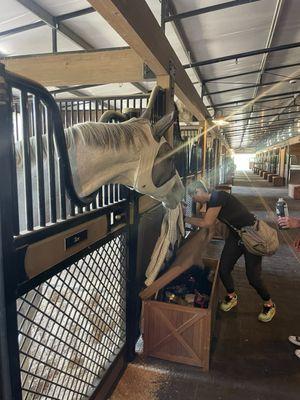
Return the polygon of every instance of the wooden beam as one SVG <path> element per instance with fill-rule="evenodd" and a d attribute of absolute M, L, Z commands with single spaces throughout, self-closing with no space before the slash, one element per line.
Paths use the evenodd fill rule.
<path fill-rule="evenodd" d="M 182 66 L 178 58 L 161 29 L 150 9 L 144 0 L 131 0 L 130 2 L 126 0 L 88 0 L 95 10 L 99 12 L 128 44 L 135 51 L 157 76 L 169 74 L 170 68 L 170 63 L 175 69 L 175 94 L 183 101 L 185 105 L 199 120 L 203 120 L 208 115 L 207 110 L 194 86 Z"/>
<path fill-rule="evenodd" d="M 141 59 L 131 48 L 121 49 L 86 52 L 85 51 L 38 55 L 5 58 L 1 60 L 9 71 L 14 72 L 36 81 L 45 86 L 66 86 L 90 84 L 103 84 L 143 81 L 143 63 Z"/>

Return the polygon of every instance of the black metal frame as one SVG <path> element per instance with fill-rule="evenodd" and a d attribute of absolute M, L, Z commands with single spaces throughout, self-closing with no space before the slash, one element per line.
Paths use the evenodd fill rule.
<path fill-rule="evenodd" d="M 20 390 L 20 376 L 15 372 L 19 370 L 19 357 L 17 349 L 18 348 L 16 304 L 14 299 L 16 290 L 16 282 L 15 278 L 17 270 L 16 258 L 13 249 L 13 215 L 14 211 L 10 201 L 13 197 L 13 176 L 12 171 L 13 157 L 11 137 L 5 133 L 12 131 L 12 125 L 10 109 L 10 103 L 11 99 L 4 75 L 4 67 L 0 65 L 0 118 L 2 130 L 0 135 L 1 157 L 1 170 L 6 172 L 0 174 L 1 191 L 0 192 L 0 233 L 1 237 L 0 246 L 0 307 L 1 311 L 0 315 L 1 321 L 0 351 L 1 361 L 1 386 L 0 390 L 5 400 L 16 400 L 21 399 Z"/>
<path fill-rule="evenodd" d="M 30 138 L 33 134 L 35 142 L 37 167 L 41 173 L 43 169 L 41 154 L 42 150 L 41 131 L 48 136 L 48 148 L 54 158 L 54 139 L 60 160 L 59 165 L 62 169 L 69 163 L 60 111 L 65 106 L 60 103 L 68 104 L 68 100 L 55 102 L 51 95 L 40 85 L 9 73 L 1 65 L 0 84 L 0 119 L 4 129 L 0 137 L 1 149 L 5 150 L 0 159 L 0 167 L 7 172 L 1 175 L 0 180 L 3 184 L 0 196 L 1 203 L 0 212 L 0 264 L 1 356 L 1 379 L 6 382 L 2 389 L 4 400 L 22 400 L 22 387 L 19 374 L 20 368 L 16 300 L 62 273 L 97 249 L 109 244 L 122 235 L 126 235 L 127 260 L 126 265 L 126 341 L 122 349 L 91 396 L 91 398 L 106 398 L 116 381 L 117 376 L 121 374 L 128 360 L 133 358 L 137 331 L 137 313 L 136 261 L 138 222 L 138 194 L 131 191 L 122 199 L 113 199 L 104 206 L 90 208 L 86 198 L 86 212 L 80 213 L 70 218 L 66 218 L 66 211 L 62 221 L 57 221 L 56 215 L 52 215 L 53 223 L 48 225 L 44 215 L 43 182 L 42 175 L 38 179 L 41 228 L 36 229 L 32 217 L 32 194 L 29 189 L 25 190 L 27 203 L 28 218 L 27 222 L 28 232 L 19 232 L 17 195 L 18 191 L 16 165 L 14 150 L 18 134 L 14 137 L 12 120 L 19 112 L 23 128 L 25 184 L 25 189 L 30 186 L 31 173 L 30 166 Z M 95 218 L 106 215 L 109 231 L 106 237 L 60 262 L 34 278 L 29 279 L 25 272 L 24 263 L 27 248 L 36 243 Z M 71 194 L 75 192 L 71 179 L 65 173 L 59 175 L 61 200 L 67 192 Z M 165 97 L 163 92 L 155 105 L 151 120 L 155 121 L 165 113 Z M 100 105 L 105 103 L 105 108 L 109 107 L 112 99 L 111 108 L 115 108 L 118 100 L 126 100 L 126 98 L 115 98 L 98 100 Z M 84 118 L 91 119 L 91 101 L 72 99 L 69 105 L 83 101 L 88 105 L 89 110 L 84 110 Z M 148 96 L 131 96 L 127 98 L 136 101 L 139 97 L 147 100 Z M 21 94 L 18 98 L 12 96 L 12 87 Z M 83 203 L 75 196 L 72 201 L 80 207 Z M 115 215 L 122 215 L 122 221 L 116 221 Z M 52 204 L 54 214 L 56 205 Z M 99 114 L 105 110 L 100 108 Z M 118 224 L 125 224 L 118 228 Z M 65 121 L 66 127 L 69 121 Z"/>
<path fill-rule="evenodd" d="M 38 131 L 42 128 L 44 121 L 39 112 L 39 106 L 41 102 L 49 108 L 48 116 L 51 127 L 49 135 L 53 139 L 52 132 L 55 138 L 57 150 L 60 155 L 60 164 L 64 166 L 68 164 L 68 155 L 64 151 L 65 142 L 63 128 L 59 110 L 53 98 L 43 87 L 25 79 L 13 75 L 5 71 L 1 64 L 0 77 L 0 118 L 3 129 L 0 138 L 2 152 L 0 157 L 1 169 L 7 172 L 0 177 L 2 188 L 0 196 L 1 203 L 0 212 L 0 288 L 1 331 L 0 344 L 2 393 L 4 400 L 22 400 L 22 394 L 20 376 L 18 337 L 18 329 L 16 299 L 33 289 L 50 278 L 67 269 L 76 261 L 81 259 L 93 250 L 111 242 L 115 238 L 123 234 L 128 237 L 132 236 L 129 224 L 129 198 L 107 206 L 84 213 L 73 218 L 34 230 L 29 231 L 25 234 L 19 234 L 17 217 L 18 213 L 16 201 L 17 196 L 16 175 L 12 118 L 12 87 L 17 88 L 21 93 L 21 108 L 22 114 L 25 163 L 25 169 L 27 177 L 27 184 L 30 183 L 30 171 L 28 167 L 29 137 L 29 125 L 33 123 L 28 110 L 28 93 L 33 94 L 33 106 L 35 116 L 33 129 L 36 134 L 37 153 L 41 151 Z M 24 257 L 26 253 L 27 246 L 88 221 L 101 215 L 106 215 L 108 219 L 108 225 L 110 229 L 114 228 L 105 238 L 61 262 L 35 278 L 29 280 L 24 269 Z M 114 384 L 115 376 L 114 364 L 118 365 L 118 375 L 122 372 L 129 354 L 129 342 L 126 338 L 125 346 L 119 356 L 111 366 L 98 386 L 94 395 L 99 392 L 103 393 Z M 133 256 L 136 245 L 133 237 L 127 241 L 127 246 L 131 246 L 131 254 L 127 253 L 127 266 L 130 259 L 130 273 L 126 271 L 134 284 L 135 262 Z M 60 177 L 64 185 L 64 190 L 73 195 L 72 181 L 64 175 Z M 125 214 L 125 227 L 121 229 L 116 229 L 118 224 L 113 217 L 117 214 Z M 127 339 L 132 335 L 133 316 L 127 313 Z M 127 308 L 132 302 L 132 293 L 127 286 Z M 31 193 L 27 190 L 27 203 L 32 204 L 30 197 Z M 33 228 L 32 218 L 29 218 L 29 229 Z M 41 166 L 37 155 L 37 162 Z M 131 342 L 131 354 L 133 344 Z"/>
<path fill-rule="evenodd" d="M 233 54 L 212 59 L 194 62 L 189 64 L 183 65 L 183 68 L 188 69 L 186 68 L 191 68 L 199 66 L 204 66 L 213 64 L 226 61 L 235 60 L 248 57 L 264 54 L 296 48 L 300 47 L 300 42 L 294 42 L 296 43 L 292 43 L 275 46 L 267 48 L 259 49 L 246 52 L 244 52 Z"/>
<path fill-rule="evenodd" d="M 59 110 L 55 101 L 45 88 L 38 84 L 28 79 L 22 78 L 10 72 L 6 72 L 6 80 L 9 85 L 18 89 L 23 93 L 26 91 L 34 95 L 50 107 L 52 114 L 53 127 L 57 148 L 58 155 L 60 160 L 61 168 L 65 185 L 69 197 L 77 206 L 85 206 L 93 202 L 95 195 L 82 198 L 78 196 L 74 187 L 70 164 L 67 149 L 62 122 L 60 116 Z M 22 99 L 22 103 L 26 109 L 26 100 L 24 96 Z M 26 118 L 26 111 L 24 108 L 23 118 Z M 29 138 L 27 134 L 25 141 L 28 143 Z M 26 121 L 25 126 L 29 125 Z"/>
<path fill-rule="evenodd" d="M 191 62 L 195 61 L 195 56 L 193 51 L 191 49 L 188 38 L 184 30 L 180 19 L 175 18 L 171 21 L 173 21 L 176 29 L 181 40 L 186 53 L 188 55 Z M 174 4 L 172 0 L 163 0 L 161 3 L 161 26 L 164 32 L 165 24 L 168 20 L 168 16 L 169 14 L 173 15 L 176 14 L 176 9 Z M 199 80 L 202 84 L 202 98 L 205 90 L 205 95 L 208 99 L 212 107 L 214 107 L 214 104 L 210 96 L 209 90 L 203 80 L 201 75 L 200 68 L 196 67 L 195 69 L 195 73 Z"/>
<path fill-rule="evenodd" d="M 222 90 L 214 92 L 210 92 L 210 95 L 216 95 L 226 93 L 235 92 L 237 91 L 249 89 L 262 87 L 267 86 L 271 86 L 279 84 L 288 83 L 289 83 L 289 80 L 288 79 L 284 79 L 286 80 L 270 82 L 254 84 L 249 85 L 245 86 L 238 87 Z M 238 83 L 236 84 L 243 85 L 243 83 L 242 83 Z"/>
<path fill-rule="evenodd" d="M 223 76 L 216 77 L 207 79 L 203 82 L 207 83 L 225 79 L 235 78 L 238 77 L 243 76 L 260 73 L 263 71 L 261 70 L 255 70 L 251 71 Z M 291 64 L 288 64 L 277 66 L 265 68 L 263 72 L 266 73 L 267 73 L 270 71 L 281 69 L 296 67 L 300 66 L 300 63 L 295 63 Z"/>
<path fill-rule="evenodd" d="M 289 99 L 293 97 L 295 94 L 299 94 L 300 92 L 300 91 L 293 91 L 291 92 L 286 92 L 278 94 L 267 95 L 259 96 L 259 100 L 258 100 L 251 98 L 236 100 L 233 101 L 216 104 L 215 105 L 216 108 L 228 105 L 237 106 L 237 107 L 242 105 L 239 103 L 250 103 L 257 104 L 261 103 L 274 101 L 279 100 Z M 283 108 L 285 107 L 284 105 Z"/>
<path fill-rule="evenodd" d="M 226 3 L 222 3 L 211 6 L 204 7 L 199 9 L 189 11 L 169 16 L 164 19 L 164 22 L 169 22 L 187 18 L 212 12 L 214 12 L 242 5 L 256 2 L 261 0 L 234 0 Z"/>

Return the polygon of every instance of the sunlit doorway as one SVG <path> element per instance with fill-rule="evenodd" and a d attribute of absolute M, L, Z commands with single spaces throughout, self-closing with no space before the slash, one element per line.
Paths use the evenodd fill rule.
<path fill-rule="evenodd" d="M 253 163 L 254 157 L 254 155 L 252 154 L 235 154 L 234 157 L 234 161 L 236 168 L 237 171 L 249 171 L 251 168 L 251 163 Z"/>

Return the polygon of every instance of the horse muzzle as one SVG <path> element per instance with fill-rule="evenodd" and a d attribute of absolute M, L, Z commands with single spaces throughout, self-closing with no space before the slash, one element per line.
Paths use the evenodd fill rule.
<path fill-rule="evenodd" d="M 166 208 L 175 209 L 182 200 L 184 199 L 185 193 L 184 187 L 178 174 L 176 174 L 175 181 L 173 186 L 171 190 L 166 194 L 165 199 L 166 200 L 162 200 L 164 205 Z"/>

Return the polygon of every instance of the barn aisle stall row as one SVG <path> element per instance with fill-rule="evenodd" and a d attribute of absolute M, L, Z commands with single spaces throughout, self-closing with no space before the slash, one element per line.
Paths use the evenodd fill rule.
<path fill-rule="evenodd" d="M 5 127 L 1 134 L 1 183 L 1 231 L 2 243 L 1 266 L 1 312 L 5 347 L 1 349 L 2 364 L 7 366 L 4 388 L 7 395 L 15 399 L 32 399 L 43 394 L 43 398 L 68 399 L 88 398 L 96 393 L 105 396 L 134 353 L 134 348 L 139 332 L 139 306 L 138 293 L 143 284 L 145 271 L 157 238 L 164 213 L 161 202 L 173 209 L 184 196 L 183 186 L 203 173 L 203 167 L 208 172 L 214 168 L 210 159 L 202 166 L 203 134 L 193 127 L 180 130 L 178 119 L 174 131 L 174 145 L 177 150 L 173 157 L 165 157 L 171 149 L 163 137 L 164 132 L 176 119 L 176 111 L 165 116 L 165 92 L 158 89 L 150 111 L 147 107 L 149 95 L 108 98 L 54 100 L 51 94 L 40 85 L 7 72 L 1 67 L 1 96 L 0 110 L 1 126 Z M 134 168 L 124 177 L 124 165 L 130 161 L 134 164 L 135 154 L 139 154 L 144 166 L 139 172 L 144 179 L 135 179 Z M 117 161 L 110 160 L 112 153 L 127 144 L 127 151 L 121 151 L 124 164 L 120 158 L 120 171 L 112 170 Z M 122 122 L 122 124 L 102 124 L 101 143 L 95 139 L 100 119 L 107 122 Z M 146 115 L 151 121 L 152 127 L 139 118 Z M 222 177 L 213 175 L 209 178 L 221 184 Z M 91 152 L 86 154 L 85 145 L 91 146 Z M 133 135 L 133 128 L 143 133 Z M 151 162 L 151 170 L 145 167 Z M 145 250 L 145 242 L 151 244 Z"/>

